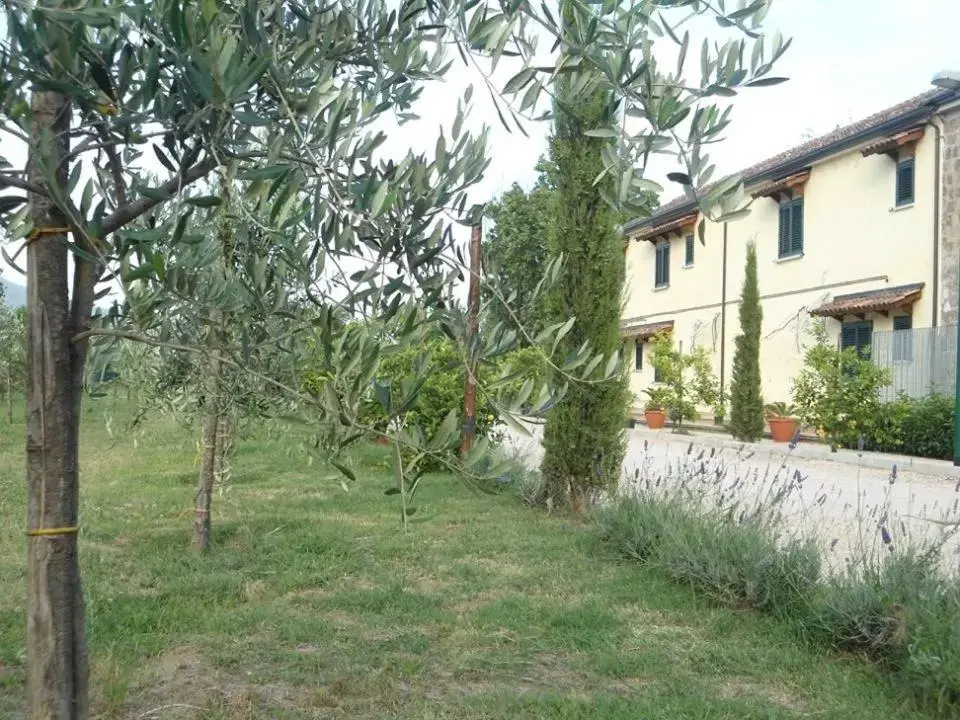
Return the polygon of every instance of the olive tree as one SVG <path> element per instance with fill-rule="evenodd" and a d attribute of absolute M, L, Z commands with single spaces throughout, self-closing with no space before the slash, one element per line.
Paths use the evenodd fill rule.
<path fill-rule="evenodd" d="M 25 314 L 22 308 L 12 308 L 0 293 L 0 369 L 2 373 L 3 391 L 6 397 L 6 410 L 7 422 L 12 424 L 14 420 L 13 408 L 14 404 L 14 393 L 21 390 L 23 386 L 24 364 L 24 332 Z"/>

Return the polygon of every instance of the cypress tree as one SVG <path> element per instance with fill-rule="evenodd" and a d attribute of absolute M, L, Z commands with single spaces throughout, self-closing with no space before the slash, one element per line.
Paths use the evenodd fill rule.
<path fill-rule="evenodd" d="M 754 441 L 762 437 L 764 426 L 763 402 L 761 394 L 760 360 L 759 356 L 762 319 L 757 273 L 756 247 L 752 242 L 748 244 L 744 279 L 739 306 L 740 335 L 736 337 L 731 380 L 731 408 L 730 425 L 734 437 L 744 441 Z"/>
<path fill-rule="evenodd" d="M 617 229 L 618 214 L 601 196 L 605 182 L 593 183 L 604 168 L 600 151 L 605 141 L 584 133 L 607 122 L 615 111 L 609 94 L 599 89 L 571 92 L 571 84 L 580 79 L 574 73 L 559 81 L 553 133 L 550 144 L 555 186 L 548 235 L 549 257 L 564 256 L 561 277 L 546 297 L 546 324 L 566 321 L 573 315 L 577 321 L 560 343 L 554 360 L 560 365 L 567 353 L 574 353 L 588 340 L 595 352 L 607 355 L 621 351 L 620 316 L 625 267 L 623 241 Z M 544 433 L 544 457 L 541 465 L 545 497 L 555 503 L 570 503 L 576 511 L 595 499 L 602 489 L 614 487 L 619 479 L 625 450 L 625 434 L 629 397 L 626 375 L 622 374 L 606 382 L 584 384 L 571 382 L 567 395 L 549 413 Z"/>

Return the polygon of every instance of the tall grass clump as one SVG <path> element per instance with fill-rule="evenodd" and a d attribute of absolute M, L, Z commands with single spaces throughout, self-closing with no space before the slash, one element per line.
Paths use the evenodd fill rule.
<path fill-rule="evenodd" d="M 875 506 L 851 505 L 856 528 L 846 527 L 850 546 L 845 547 L 839 535 L 830 541 L 831 527 L 819 513 L 829 497 L 821 488 L 805 488 L 803 473 L 787 469 L 788 455 L 760 470 L 746 464 L 750 454 L 689 447 L 685 454 L 662 466 L 645 459 L 625 482 L 616 498 L 595 514 L 599 536 L 622 556 L 660 569 L 664 574 L 724 606 L 762 611 L 780 618 L 793 631 L 828 652 L 850 653 L 882 667 L 920 706 L 945 715 L 960 715 L 960 583 L 944 552 L 960 527 L 957 503 L 938 517 L 922 516 L 923 532 L 916 535 L 890 501 L 898 473 L 893 469 L 885 499 Z"/>

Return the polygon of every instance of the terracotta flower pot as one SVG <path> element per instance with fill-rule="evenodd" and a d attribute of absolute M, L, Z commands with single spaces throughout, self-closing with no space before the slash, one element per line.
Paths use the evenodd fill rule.
<path fill-rule="evenodd" d="M 793 418 L 785 417 L 770 417 L 768 421 L 773 441 L 781 443 L 789 443 L 793 438 L 796 432 L 797 426 L 797 422 Z"/>
<path fill-rule="evenodd" d="M 645 418 L 648 428 L 653 429 L 661 429 L 665 426 L 666 420 L 666 413 L 662 410 L 649 410 L 645 410 Z"/>

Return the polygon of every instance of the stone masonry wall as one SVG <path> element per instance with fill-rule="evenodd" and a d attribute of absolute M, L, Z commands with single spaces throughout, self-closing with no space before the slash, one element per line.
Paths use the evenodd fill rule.
<path fill-rule="evenodd" d="M 960 281 L 960 109 L 954 109 L 943 115 L 944 124 L 942 138 L 941 178 L 940 279 L 940 325 L 945 326 L 958 325 L 958 303 L 960 299 L 957 288 Z"/>

